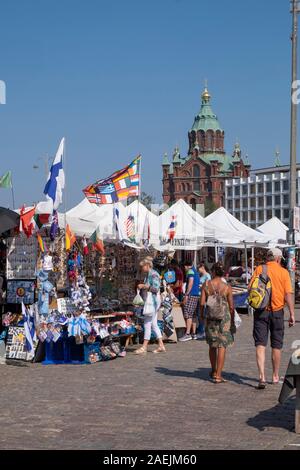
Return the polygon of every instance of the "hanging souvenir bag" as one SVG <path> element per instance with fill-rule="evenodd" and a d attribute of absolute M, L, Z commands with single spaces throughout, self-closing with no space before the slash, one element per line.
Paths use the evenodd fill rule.
<path fill-rule="evenodd" d="M 134 299 L 133 302 L 132 302 L 134 306 L 139 307 L 144 306 L 144 302 L 140 294 L 140 292 L 141 291 L 137 290 L 137 294 Z"/>

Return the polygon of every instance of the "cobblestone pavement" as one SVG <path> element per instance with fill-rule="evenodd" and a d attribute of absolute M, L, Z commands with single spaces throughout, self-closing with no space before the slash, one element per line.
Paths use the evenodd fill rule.
<path fill-rule="evenodd" d="M 0 449 L 7 449 L 126 449 L 163 449 L 167 450 L 182 449 L 300 449 L 300 436 L 294 433 L 294 396 L 282 407 L 277 401 L 281 386 L 268 385 L 265 391 L 256 391 L 257 375 L 251 332 L 251 318 L 245 316 L 234 347 L 229 350 L 224 376 L 229 380 L 226 384 L 214 385 L 208 378 L 209 370 L 208 349 L 205 342 L 197 341 L 167 346 L 167 355 L 155 355 L 150 353 L 145 357 L 138 357 L 129 352 L 126 358 L 88 366 L 44 366 L 40 364 L 29 364 L 24 366 L 0 365 L 1 378 L 0 387 L 1 405 L 0 428 Z M 293 340 L 300 339 L 300 321 L 295 328 L 286 330 L 285 347 L 282 366 L 282 375 L 286 370 Z M 271 379 L 270 358 L 268 353 L 269 380 Z M 299 310 L 296 317 L 300 319 Z"/>

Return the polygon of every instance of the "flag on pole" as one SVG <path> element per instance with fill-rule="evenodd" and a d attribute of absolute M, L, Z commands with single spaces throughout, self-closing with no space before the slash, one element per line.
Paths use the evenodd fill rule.
<path fill-rule="evenodd" d="M 0 188 L 7 189 L 11 189 L 12 187 L 12 176 L 11 171 L 9 171 L 6 173 L 1 177 L 0 178 Z"/>
<path fill-rule="evenodd" d="M 148 248 L 150 241 L 150 225 L 149 214 L 147 213 L 144 224 L 143 231 L 143 243 L 145 248 Z"/>
<path fill-rule="evenodd" d="M 91 241 L 93 245 L 93 249 L 100 252 L 103 256 L 105 255 L 105 251 L 104 244 L 102 237 L 100 233 L 99 227 L 97 227 L 97 228 L 93 234 L 91 235 L 90 240 Z"/>
<path fill-rule="evenodd" d="M 87 242 L 85 235 L 82 240 L 83 254 L 85 256 L 87 256 L 89 254 L 89 250 Z"/>
<path fill-rule="evenodd" d="M 133 215 L 129 215 L 125 223 L 126 228 L 126 232 L 128 239 L 133 240 L 135 239 L 135 219 Z"/>
<path fill-rule="evenodd" d="M 72 247 L 76 241 L 76 237 L 75 235 L 70 228 L 70 227 L 68 224 L 66 227 L 66 250 L 69 251 Z"/>
<path fill-rule="evenodd" d="M 25 206 L 23 206 L 20 211 L 20 232 L 24 232 L 29 239 L 32 236 L 34 228 L 33 220 L 35 212 L 35 207 L 26 211 Z"/>
<path fill-rule="evenodd" d="M 47 224 L 49 222 L 50 214 L 39 214 L 35 213 L 34 217 L 34 221 L 38 230 L 40 230 L 41 229 L 43 225 Z"/>
<path fill-rule="evenodd" d="M 176 215 L 173 215 L 171 219 L 171 222 L 168 231 L 168 237 L 170 241 L 174 240 L 176 234 L 177 220 L 176 221 L 177 217 Z"/>
<path fill-rule="evenodd" d="M 58 214 L 56 210 L 53 211 L 52 223 L 50 229 L 50 237 L 51 241 L 54 241 L 57 235 L 59 227 L 58 222 Z"/>
<path fill-rule="evenodd" d="M 31 314 L 26 308 L 23 302 L 22 303 L 22 313 L 24 321 L 24 329 L 26 341 L 26 348 L 27 352 L 33 354 L 34 356 L 34 342 L 36 334 L 35 333 L 34 318 Z"/>
<path fill-rule="evenodd" d="M 37 238 L 41 252 L 44 253 L 46 251 L 47 251 L 46 245 L 42 238 L 40 234 L 38 232 L 37 237 Z"/>
<path fill-rule="evenodd" d="M 105 179 L 100 180 L 93 184 L 86 187 L 83 191 L 90 203 L 99 205 L 106 204 L 112 204 L 130 197 L 139 196 L 140 176 L 141 156 L 139 155 L 133 162 L 123 169 L 116 172 L 109 177 Z"/>
<path fill-rule="evenodd" d="M 49 174 L 48 179 L 44 191 L 45 196 L 51 203 L 53 210 L 56 210 L 62 202 L 62 193 L 65 186 L 65 176 L 63 166 L 63 159 L 64 151 L 65 141 L 64 137 L 61 141 L 52 165 Z"/>

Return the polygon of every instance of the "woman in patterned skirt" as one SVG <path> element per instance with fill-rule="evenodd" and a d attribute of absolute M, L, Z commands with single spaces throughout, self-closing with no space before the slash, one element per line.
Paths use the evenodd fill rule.
<path fill-rule="evenodd" d="M 225 283 L 222 279 L 224 276 L 224 269 L 220 263 L 216 263 L 212 268 L 212 281 L 207 281 L 202 291 L 201 298 L 201 318 L 203 318 L 204 308 L 210 295 L 219 296 L 220 298 L 224 314 L 222 319 L 218 320 L 206 319 L 206 340 L 209 346 L 209 355 L 212 369 L 211 376 L 215 384 L 223 383 L 227 381 L 222 377 L 222 373 L 225 361 L 226 351 L 227 347 L 233 345 L 234 341 L 235 326 L 234 323 L 234 308 L 232 288 Z"/>

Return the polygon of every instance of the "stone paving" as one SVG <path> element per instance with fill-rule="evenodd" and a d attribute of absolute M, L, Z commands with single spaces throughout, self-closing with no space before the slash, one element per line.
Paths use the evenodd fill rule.
<path fill-rule="evenodd" d="M 40 364 L 12 365 L 0 365 L 1 378 L 0 385 L 1 408 L 0 423 L 0 449 L 117 449 L 121 450 L 154 449 L 174 450 L 211 449 L 300 449 L 300 436 L 294 433 L 294 396 L 283 407 L 277 403 L 280 387 L 269 384 L 265 391 L 256 391 L 257 375 L 251 332 L 251 318 L 243 315 L 243 324 L 237 335 L 234 347 L 229 350 L 224 375 L 228 380 L 227 384 L 214 385 L 209 379 L 208 347 L 205 342 L 197 341 L 167 345 L 167 355 L 155 355 L 150 353 L 145 357 L 137 357 L 129 351 L 126 358 L 88 366 L 44 366 Z M 292 341 L 300 338 L 300 321 L 293 330 L 286 328 L 285 347 L 282 364 L 282 375 L 285 372 L 291 352 Z M 271 378 L 270 357 L 268 353 L 269 380 Z M 296 316 L 300 320 L 300 310 Z"/>

